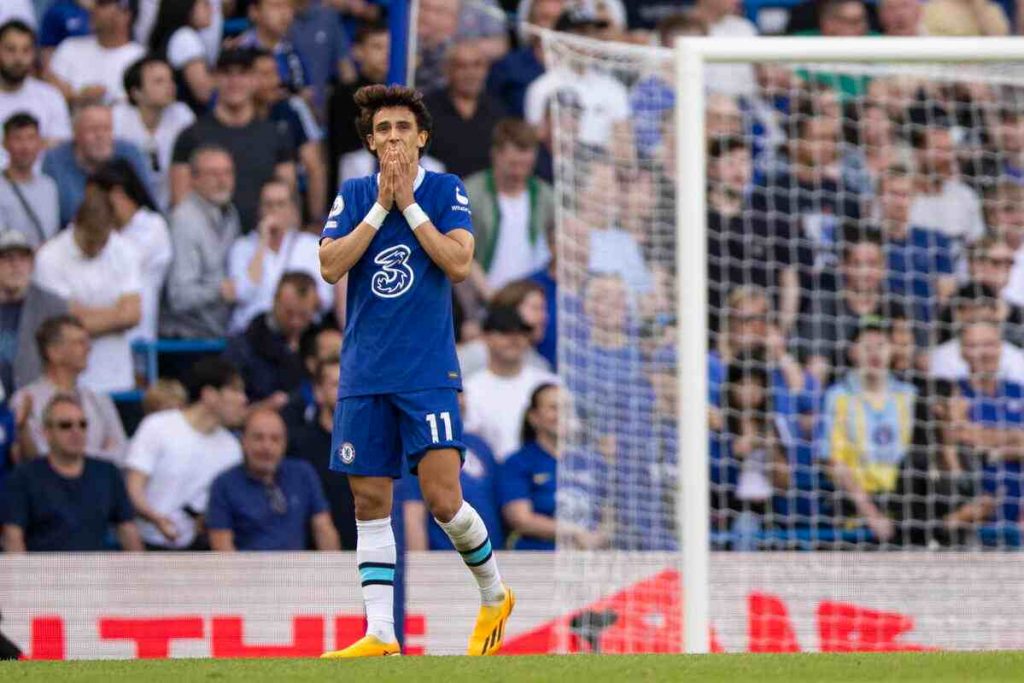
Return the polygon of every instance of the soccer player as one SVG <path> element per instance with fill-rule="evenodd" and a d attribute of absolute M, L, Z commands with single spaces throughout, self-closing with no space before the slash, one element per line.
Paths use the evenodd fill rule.
<path fill-rule="evenodd" d="M 344 650 L 324 654 L 327 659 L 401 654 L 393 624 L 393 585 L 396 550 L 391 525 L 393 479 L 400 477 L 404 459 L 418 478 L 424 501 L 473 574 L 481 591 L 482 605 L 468 647 L 469 655 L 490 655 L 498 652 L 515 598 L 501 580 L 485 526 L 477 512 L 463 500 L 459 476 L 464 449 L 457 393 L 462 387 L 454 340 L 450 283 L 463 281 L 469 274 L 474 248 L 470 205 L 463 183 L 454 175 L 426 172 L 418 163 L 431 137 L 431 118 L 418 93 L 406 87 L 371 85 L 356 91 L 357 127 L 364 145 L 380 162 L 380 174 L 346 181 L 334 203 L 321 237 L 320 257 L 322 277 L 333 284 L 347 274 L 347 316 L 331 451 L 330 469 L 348 474 L 356 508 L 357 556 L 368 625 L 366 636 Z"/>

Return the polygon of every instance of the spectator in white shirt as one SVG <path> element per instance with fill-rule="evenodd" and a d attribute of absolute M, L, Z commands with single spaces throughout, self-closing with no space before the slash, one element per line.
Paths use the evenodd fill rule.
<path fill-rule="evenodd" d="M 115 159 L 103 166 L 93 177 L 93 181 L 107 192 L 110 200 L 116 229 L 134 246 L 139 257 L 142 276 L 141 320 L 138 326 L 129 331 L 128 336 L 130 340 L 154 341 L 157 337 L 160 298 L 173 255 L 169 231 L 166 220 L 157 210 L 152 199 L 130 163 L 120 159 Z"/>
<path fill-rule="evenodd" d="M 539 141 L 532 128 L 522 120 L 507 118 L 499 121 L 494 129 L 491 144 L 491 167 L 466 179 L 466 191 L 473 199 L 476 210 L 474 229 L 477 243 L 474 269 L 470 281 L 484 292 L 500 288 L 512 281 L 525 277 L 542 267 L 550 258 L 545 237 L 548 225 L 554 221 L 554 200 L 551 186 L 534 175 Z"/>
<path fill-rule="evenodd" d="M 166 211 L 170 205 L 170 169 L 174 144 L 179 134 L 195 122 L 195 116 L 188 106 L 176 100 L 176 89 L 172 71 L 166 61 L 149 55 L 131 65 L 124 74 L 124 85 L 129 101 L 117 104 L 112 108 L 114 137 L 134 143 L 150 163 L 156 195 L 155 199 L 161 210 Z"/>
<path fill-rule="evenodd" d="M 962 349 L 962 339 L 965 330 L 975 323 L 996 324 L 1001 330 L 1003 325 L 1000 314 L 1000 302 L 995 291 L 983 284 L 968 284 L 959 290 L 953 304 L 954 321 L 957 328 L 957 337 L 935 348 L 931 353 L 929 359 L 929 374 L 931 378 L 955 381 L 967 378 L 969 374 L 969 367 L 963 356 Z M 1000 379 L 1006 379 L 1019 383 L 1024 383 L 1024 351 L 1007 341 L 1003 341 L 998 352 L 998 375 Z"/>
<path fill-rule="evenodd" d="M 334 288 L 320 277 L 318 250 L 319 242 L 316 236 L 300 231 L 300 216 L 294 193 L 289 184 L 275 179 L 264 184 L 260 194 L 259 209 L 260 219 L 256 230 L 237 239 L 232 246 L 228 258 L 228 274 L 234 284 L 237 299 L 228 333 L 235 334 L 243 332 L 254 317 L 271 309 L 278 283 L 284 273 L 298 271 L 310 274 L 317 283 L 318 297 L 323 311 L 329 309 L 334 301 Z"/>
<path fill-rule="evenodd" d="M 514 308 L 492 308 L 483 326 L 488 355 L 487 367 L 468 377 L 464 383 L 467 409 L 464 428 L 481 436 L 491 447 L 499 463 L 520 447 L 520 431 L 524 415 L 532 392 L 540 384 L 559 381 L 551 373 L 526 364 L 525 360 L 531 345 L 531 328 Z"/>
<path fill-rule="evenodd" d="M 70 139 L 72 134 L 69 110 L 62 94 L 55 87 L 32 76 L 37 55 L 35 34 L 27 24 L 16 20 L 0 25 L 0 124 L 15 113 L 28 112 L 39 122 L 40 132 L 48 147 Z M 0 166 L 5 166 L 7 159 L 0 153 Z"/>
<path fill-rule="evenodd" d="M 963 257 L 962 248 L 982 236 L 985 230 L 980 199 L 976 192 L 960 179 L 952 130 L 946 123 L 946 113 L 922 108 L 911 114 L 912 125 L 911 142 L 915 152 L 919 190 L 911 206 L 909 224 L 916 226 L 936 230 L 951 238 L 958 247 L 957 257 Z"/>
<path fill-rule="evenodd" d="M 59 195 L 56 184 L 52 178 L 35 170 L 45 143 L 40 135 L 39 122 L 30 114 L 20 111 L 3 122 L 3 145 L 8 157 L 8 165 L 0 178 L 0 220 L 5 228 L 16 230 L 24 235 L 33 248 L 37 248 L 59 230 Z"/>
<path fill-rule="evenodd" d="M 42 375 L 16 392 L 11 401 L 23 427 L 19 435 L 20 459 L 24 461 L 47 453 L 49 449 L 44 428 L 43 413 L 51 399 L 58 394 L 72 395 L 79 400 L 88 422 L 86 437 L 87 450 L 91 455 L 120 465 L 123 461 L 127 444 L 127 439 L 117 409 L 108 395 L 92 391 L 81 382 L 81 377 L 86 368 L 90 351 L 89 333 L 78 319 L 69 315 L 60 315 L 44 321 L 35 334 L 44 369 Z"/>
<path fill-rule="evenodd" d="M 219 474 L 242 461 L 241 445 L 229 430 L 242 424 L 247 403 L 243 382 L 237 370 L 230 362 L 218 357 L 208 357 L 196 362 L 186 380 L 190 403 L 183 409 L 153 413 L 143 420 L 130 443 L 126 463 L 126 484 L 130 498 L 141 521 L 140 532 L 148 548 L 165 550 L 198 549 L 205 545 L 197 535 L 207 506 L 210 485 Z"/>
<path fill-rule="evenodd" d="M 124 100 L 126 95 L 122 83 L 124 71 L 145 54 L 145 49 L 130 39 L 131 15 L 130 0 L 94 0 L 90 15 L 94 35 L 67 38 L 56 49 L 49 64 L 52 80 L 72 106 L 80 103 L 101 101 L 110 104 Z"/>
<path fill-rule="evenodd" d="M 715 37 L 747 38 L 758 36 L 758 30 L 751 21 L 740 15 L 742 10 L 742 0 L 697 0 L 693 8 L 708 22 L 708 36 Z M 753 66 L 749 64 L 721 64 L 709 66 L 704 73 L 708 87 L 711 91 L 736 96 L 753 94 L 757 86 Z"/>
<path fill-rule="evenodd" d="M 537 129 L 544 144 L 550 147 L 552 136 L 552 128 L 549 120 L 550 104 L 557 96 L 565 106 L 578 108 L 576 142 L 603 149 L 612 148 L 616 158 L 626 158 L 632 148 L 632 136 L 630 132 L 631 111 L 628 92 L 622 82 L 594 68 L 574 69 L 566 67 L 549 70 L 532 82 L 525 91 L 524 118 Z M 555 30 L 588 36 L 596 29 L 607 27 L 607 23 L 581 7 L 564 11 L 556 23 Z"/>
<path fill-rule="evenodd" d="M 165 58 L 174 71 L 177 81 L 181 87 L 180 98 L 197 112 L 204 111 L 209 104 L 216 86 L 210 70 L 210 61 L 200 32 L 211 25 L 213 14 L 210 0 L 178 0 L 174 2 L 161 2 L 155 24 L 149 39 L 150 54 Z"/>
<path fill-rule="evenodd" d="M 127 332 L 138 324 L 141 318 L 141 280 L 139 255 L 127 239 L 113 230 L 114 220 L 110 199 L 99 185 L 90 182 L 86 185 L 84 198 L 73 224 L 41 247 L 36 258 L 35 280 L 37 284 L 69 300 L 70 312 L 81 320 L 93 338 L 88 366 L 81 379 L 83 386 L 98 392 L 113 392 L 129 390 L 135 386 L 132 357 Z"/>

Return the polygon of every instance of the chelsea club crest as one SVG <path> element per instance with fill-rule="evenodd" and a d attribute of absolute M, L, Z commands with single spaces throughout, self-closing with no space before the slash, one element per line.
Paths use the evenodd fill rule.
<path fill-rule="evenodd" d="M 344 442 L 339 449 L 339 456 L 342 462 L 347 465 L 351 464 L 354 460 L 356 456 L 354 446 L 349 442 Z"/>

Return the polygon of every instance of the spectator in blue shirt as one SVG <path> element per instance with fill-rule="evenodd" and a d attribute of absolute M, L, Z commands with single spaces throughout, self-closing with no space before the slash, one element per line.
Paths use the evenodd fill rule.
<path fill-rule="evenodd" d="M 301 460 L 284 458 L 287 440 L 284 422 L 276 412 L 266 409 L 259 409 L 250 413 L 243 430 L 242 443 L 244 462 L 220 474 L 212 484 L 206 520 L 209 531 L 211 548 L 216 551 L 301 551 L 311 546 L 319 550 L 340 550 L 340 544 L 320 482 L 312 466 Z"/>
<path fill-rule="evenodd" d="M 484 522 L 493 547 L 504 548 L 505 536 L 498 494 L 498 465 L 490 448 L 481 436 L 464 431 L 462 440 L 466 447 L 460 478 L 460 482 L 464 499 L 476 509 Z M 423 500 L 419 485 L 409 484 L 403 509 L 404 513 L 407 550 L 450 550 L 454 547 L 447 535 L 428 512 Z M 465 414 L 465 394 L 459 393 L 460 409 Z"/>
<path fill-rule="evenodd" d="M 101 104 L 91 104 L 78 109 L 73 119 L 73 139 L 47 151 L 42 164 L 43 172 L 53 178 L 59 190 L 60 222 L 64 227 L 73 219 L 84 197 L 87 178 L 101 166 L 112 159 L 123 159 L 129 162 L 143 181 L 150 196 L 157 196 L 146 159 L 135 145 L 114 138 L 111 108 Z"/>
<path fill-rule="evenodd" d="M 538 283 L 543 288 L 547 310 L 547 322 L 543 336 L 537 345 L 537 350 L 549 363 L 553 371 L 557 370 L 558 308 L 557 261 L 557 247 L 555 226 L 553 222 L 547 225 L 545 230 L 548 249 L 551 258 L 545 266 L 527 277 L 528 280 Z"/>
<path fill-rule="evenodd" d="M 936 318 L 939 306 L 947 301 L 955 291 L 957 284 L 953 272 L 953 244 L 949 237 L 935 230 L 909 225 L 910 208 L 914 200 L 914 178 L 907 167 L 893 165 L 881 176 L 877 209 L 884 240 L 883 246 L 886 262 L 888 291 L 893 295 L 904 299 L 906 310 L 915 322 L 915 339 L 920 347 L 929 344 L 927 331 L 930 323 Z"/>
<path fill-rule="evenodd" d="M 1021 460 L 1024 455 L 1024 387 L 1012 381 L 999 378 L 1001 336 L 998 324 L 980 320 L 966 326 L 961 334 L 962 354 L 970 370 L 969 378 L 959 381 L 960 392 L 968 401 L 964 418 L 956 432 L 960 444 L 985 454 L 987 461 L 983 469 L 982 482 L 983 494 L 967 512 L 961 512 L 953 521 L 960 523 L 979 522 L 988 519 L 994 522 L 996 534 L 994 540 L 997 545 L 1021 545 L 1021 514 L 1024 507 L 1024 475 Z"/>
<path fill-rule="evenodd" d="M 110 525 L 116 525 L 117 538 L 123 550 L 142 551 L 142 543 L 133 519 L 135 514 L 119 471 L 113 464 L 85 456 L 87 420 L 79 399 L 67 394 L 57 394 L 47 405 L 43 413 L 44 428 L 49 447 L 48 456 L 24 463 L 8 478 L 0 519 L 3 524 L 3 548 L 5 552 L 44 551 L 99 551 L 110 549 L 107 540 Z"/>
<path fill-rule="evenodd" d="M 560 520 L 556 518 L 557 469 L 562 452 L 558 427 L 562 390 L 555 384 L 543 384 L 533 391 L 524 420 L 522 432 L 523 447 L 508 458 L 502 466 L 499 482 L 499 494 L 504 518 L 509 528 L 507 547 L 518 550 L 554 550 L 556 535 L 560 534 L 572 544 L 582 548 L 596 548 L 606 544 L 606 538 L 598 528 L 600 516 L 600 499 L 591 496 L 589 500 L 581 501 L 588 512 L 568 511 Z"/>

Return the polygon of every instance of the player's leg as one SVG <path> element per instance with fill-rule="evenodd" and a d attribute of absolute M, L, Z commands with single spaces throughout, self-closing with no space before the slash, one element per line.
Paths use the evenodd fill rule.
<path fill-rule="evenodd" d="M 481 592 L 482 606 L 469 644 L 469 655 L 492 654 L 499 650 L 503 639 L 504 627 L 514 605 L 513 593 L 502 582 L 485 524 L 475 509 L 463 499 L 459 477 L 465 447 L 461 441 L 462 427 L 456 391 L 450 390 L 430 390 L 392 396 L 400 417 L 403 448 L 413 470 L 417 474 L 425 503 L 437 522 L 449 537 L 474 577 Z"/>
<path fill-rule="evenodd" d="M 401 654 L 394 630 L 394 579 L 396 559 L 396 546 L 391 524 L 393 492 L 393 477 L 401 475 L 401 451 L 397 436 L 397 425 L 390 405 L 381 397 L 354 397 L 340 400 L 336 409 L 330 468 L 347 474 L 355 505 L 357 536 L 356 554 L 367 621 L 367 635 L 346 649 L 323 654 L 324 658 L 350 658 Z"/>

